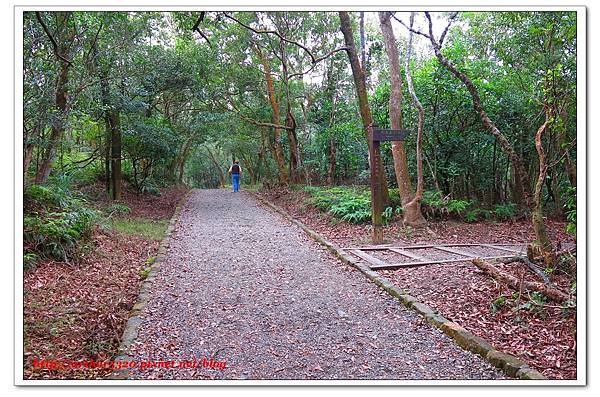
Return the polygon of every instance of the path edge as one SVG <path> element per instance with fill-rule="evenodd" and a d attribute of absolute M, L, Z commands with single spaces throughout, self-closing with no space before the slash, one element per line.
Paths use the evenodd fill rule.
<path fill-rule="evenodd" d="M 300 228 L 314 240 L 325 247 L 342 262 L 357 269 L 373 282 L 408 308 L 415 311 L 424 317 L 426 321 L 440 330 L 449 337 L 464 350 L 477 354 L 510 377 L 527 380 L 548 380 L 542 374 L 517 357 L 494 349 L 490 343 L 484 339 L 475 335 L 458 324 L 447 319 L 436 312 L 433 308 L 419 301 L 408 293 L 380 275 L 333 243 L 295 218 L 285 210 L 255 192 L 245 191 L 258 201 L 281 215 L 289 221 Z"/>
<path fill-rule="evenodd" d="M 147 306 L 150 296 L 150 289 L 156 276 L 160 270 L 161 264 L 165 259 L 175 225 L 184 206 L 187 202 L 194 189 L 190 189 L 179 201 L 171 218 L 169 224 L 161 241 L 153 263 L 147 276 L 141 284 L 136 302 L 129 313 L 129 317 L 122 334 L 117 356 L 114 361 L 117 362 L 129 362 L 134 359 L 125 353 L 129 347 L 138 336 L 139 328 L 144 319 L 139 315 L 143 309 Z M 107 378 L 110 380 L 124 380 L 129 378 L 129 369 L 125 368 L 116 370 Z"/>

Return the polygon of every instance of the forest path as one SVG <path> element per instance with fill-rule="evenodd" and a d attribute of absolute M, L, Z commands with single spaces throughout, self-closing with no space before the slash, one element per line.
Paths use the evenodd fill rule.
<path fill-rule="evenodd" d="M 194 190 L 184 206 L 172 235 L 170 247 L 150 290 L 150 300 L 140 315 L 143 319 L 137 338 L 127 353 L 137 361 L 196 361 L 197 368 L 160 368 L 131 371 L 130 377 L 144 379 L 495 379 L 504 377 L 478 356 L 462 350 L 446 336 L 365 278 L 360 272 L 339 262 L 284 218 L 262 206 L 248 194 L 221 190 Z M 226 362 L 225 369 L 203 367 L 205 357 L 216 362 Z"/>

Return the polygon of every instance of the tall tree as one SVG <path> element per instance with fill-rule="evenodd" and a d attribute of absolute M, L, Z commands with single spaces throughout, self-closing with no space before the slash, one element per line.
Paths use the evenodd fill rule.
<path fill-rule="evenodd" d="M 413 84 L 410 68 L 410 64 L 413 40 L 413 32 L 410 30 L 408 43 L 406 51 L 405 66 L 405 72 L 408 89 L 414 105 L 418 111 L 418 122 L 416 148 L 417 178 L 417 186 L 414 198 L 403 206 L 404 210 L 405 223 L 413 224 L 423 223 L 424 219 L 421 212 L 421 202 L 423 198 L 424 188 L 423 165 L 422 145 L 423 139 L 423 134 L 425 115 L 424 109 L 416 94 Z M 410 27 L 413 27 L 415 13 L 413 12 L 410 17 Z"/>
<path fill-rule="evenodd" d="M 339 15 L 341 26 L 341 30 L 344 36 L 346 49 L 351 67 L 359 104 L 359 110 L 363 124 L 363 128 L 368 142 L 369 148 L 371 148 L 371 143 L 369 136 L 374 123 L 370 107 L 368 101 L 368 95 L 366 86 L 365 75 L 360 63 L 356 49 L 350 17 L 348 12 L 339 11 Z M 379 179 L 381 182 L 382 193 L 384 205 L 389 204 L 389 193 L 386 176 L 384 171 L 383 164 L 380 164 L 379 171 Z M 382 216 L 376 214 L 377 210 L 373 212 L 378 216 Z"/>
<path fill-rule="evenodd" d="M 423 33 L 407 27 L 410 31 L 428 38 L 436 56 L 440 63 L 465 85 L 471 96 L 474 109 L 478 113 L 483 124 L 498 141 L 501 147 L 509 157 L 512 163 L 518 179 L 520 183 L 520 188 L 528 207 L 533 212 L 532 221 L 536 235 L 536 241 L 530 245 L 530 256 L 535 257 L 539 255 L 549 264 L 553 264 L 554 254 L 553 246 L 547 234 L 543 219 L 537 216 L 536 205 L 532 200 L 529 185 L 528 174 L 521 157 L 517 153 L 511 143 L 490 118 L 482 105 L 481 99 L 477 88 L 466 74 L 457 68 L 442 52 L 442 48 L 444 40 L 453 21 L 459 13 L 452 14 L 446 27 L 438 39 L 434 36 L 432 19 L 429 12 L 424 12 L 428 22 L 428 33 Z M 543 125 L 537 135 L 541 135 L 545 129 Z"/>
<path fill-rule="evenodd" d="M 267 85 L 267 92 L 273 115 L 272 123 L 273 121 L 275 135 L 274 140 L 275 158 L 279 172 L 280 183 L 287 184 L 289 180 L 289 174 L 285 164 L 285 160 L 282 142 L 280 120 L 280 105 L 278 100 L 277 100 L 269 61 L 260 48 L 258 44 L 254 44 L 254 49 L 263 67 L 265 78 Z"/>
<path fill-rule="evenodd" d="M 391 13 L 387 12 L 379 12 L 380 25 L 386 52 L 388 57 L 390 68 L 390 79 L 391 83 L 389 105 L 389 112 L 390 124 L 392 129 L 403 129 L 402 116 L 402 84 L 398 50 L 391 22 Z M 420 199 L 416 201 L 412 190 L 410 177 L 408 171 L 408 164 L 404 141 L 392 141 L 392 152 L 396 177 L 403 209 L 404 222 L 409 225 L 415 226 L 424 224 L 425 220 L 420 210 Z M 412 203 L 409 207 L 408 203 Z"/>
<path fill-rule="evenodd" d="M 36 12 L 36 16 L 44 31 L 51 43 L 59 70 L 55 86 L 55 107 L 57 112 L 52 122 L 52 130 L 47 149 L 44 154 L 41 166 L 38 170 L 35 180 L 36 183 L 45 183 L 49 176 L 56 157 L 57 148 L 62 135 L 63 135 L 69 112 L 69 94 L 68 89 L 69 75 L 69 71 L 72 65 L 72 52 L 75 39 L 75 30 L 73 26 L 72 16 L 72 12 L 57 12 L 52 14 L 55 18 L 55 31 L 52 32 L 46 23 L 41 12 Z"/>

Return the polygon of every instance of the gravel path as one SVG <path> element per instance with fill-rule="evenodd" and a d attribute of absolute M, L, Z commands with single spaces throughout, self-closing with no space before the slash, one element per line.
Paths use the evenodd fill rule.
<path fill-rule="evenodd" d="M 131 345 L 129 353 L 135 360 L 148 361 L 187 360 L 198 368 L 158 368 L 133 371 L 130 377 L 148 379 L 495 379 L 504 377 L 482 359 L 457 347 L 450 339 L 369 281 L 358 271 L 340 263 L 297 228 L 278 215 L 263 207 L 245 193 L 235 193 L 225 190 L 195 190 L 180 214 L 167 255 L 151 289 L 151 299 L 141 315 L 144 319 L 137 340 Z M 203 367 L 205 357 L 227 365 L 224 369 Z"/>

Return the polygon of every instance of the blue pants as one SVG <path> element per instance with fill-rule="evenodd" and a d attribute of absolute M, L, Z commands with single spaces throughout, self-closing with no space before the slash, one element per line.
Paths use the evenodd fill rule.
<path fill-rule="evenodd" d="M 238 192 L 239 191 L 240 179 L 240 175 L 238 174 L 232 174 L 232 180 L 233 190 L 234 192 Z"/>

